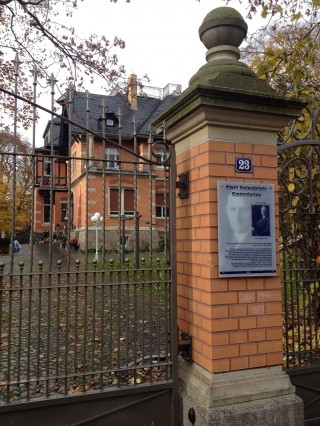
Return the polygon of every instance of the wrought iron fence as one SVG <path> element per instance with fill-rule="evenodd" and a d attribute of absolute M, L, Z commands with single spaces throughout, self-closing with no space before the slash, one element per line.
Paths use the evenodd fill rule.
<path fill-rule="evenodd" d="M 319 243 L 320 232 L 319 228 L 320 214 L 290 214 L 286 213 L 281 219 L 291 226 L 291 231 L 283 236 L 283 249 L 281 253 L 281 259 L 282 263 L 281 274 L 283 286 L 284 330 L 284 364 L 286 368 L 294 368 L 318 365 L 320 358 L 320 331 L 319 327 L 320 313 L 320 294 Z"/>
<path fill-rule="evenodd" d="M 1 368 L 1 401 L 7 403 L 57 395 L 67 395 L 92 390 L 104 390 L 113 386 L 126 386 L 151 383 L 171 379 L 171 344 L 170 340 L 171 324 L 171 271 L 162 258 L 156 258 L 151 266 L 149 259 L 142 258 L 140 270 L 134 270 L 128 258 L 122 268 L 110 259 L 103 268 L 94 261 L 92 268 L 82 269 L 81 260 L 75 260 L 75 271 L 62 271 L 62 261 L 58 260 L 54 271 L 46 272 L 41 260 L 36 271 L 27 274 L 23 262 L 19 262 L 19 273 L 5 275 L 3 261 L 0 265 L 0 308 L 1 322 L 0 326 L 1 346 L 0 362 Z"/>
<path fill-rule="evenodd" d="M 279 194 L 280 216 L 280 258 L 283 304 L 284 356 L 284 367 L 290 369 L 319 365 L 320 351 L 320 332 L 319 328 L 320 312 L 320 234 L 319 157 L 320 153 L 319 126 L 319 109 L 314 101 L 304 111 L 303 115 L 292 123 L 288 130 L 286 135 L 281 138 L 279 145 Z"/>
<path fill-rule="evenodd" d="M 78 104 L 71 88 L 63 102 L 62 115 L 53 112 L 54 84 L 52 80 L 52 109 L 47 109 L 1 89 L 8 96 L 14 96 L 17 102 L 28 102 L 35 109 L 40 108 L 49 114 L 50 123 L 43 147 L 36 147 L 36 125 L 35 121 L 31 153 L 19 152 L 14 141 L 12 151 L 0 152 L 1 159 L 12 165 L 12 178 L 7 202 L 10 212 L 6 233 L 9 238 L 9 252 L 0 259 L 0 405 L 93 392 L 161 383 L 171 386 L 175 375 L 176 337 L 174 262 L 174 215 L 175 177 L 174 154 L 164 135 L 160 140 L 152 130 L 141 130 L 144 123 L 138 123 L 134 115 L 130 129 L 124 130 L 124 112 L 120 109 L 113 113 L 103 100 L 96 117 L 97 105 L 91 108 L 90 102 L 96 102 L 89 93 L 78 94 Z M 19 227 L 18 183 L 19 169 L 16 164 L 24 157 L 30 159 L 30 176 L 31 182 L 29 224 L 31 230 L 29 244 L 22 245 L 19 251 L 14 251 L 14 243 Z M 17 121 L 12 135 L 17 138 Z"/>

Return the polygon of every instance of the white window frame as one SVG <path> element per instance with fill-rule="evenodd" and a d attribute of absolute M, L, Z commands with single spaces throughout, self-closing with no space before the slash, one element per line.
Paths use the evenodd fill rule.
<path fill-rule="evenodd" d="M 60 204 L 61 220 L 61 222 L 64 222 L 68 220 L 68 202 L 64 201 L 63 200 Z M 63 205 L 66 213 L 64 217 L 63 216 L 62 214 L 63 210 Z"/>
<path fill-rule="evenodd" d="M 129 236 L 126 236 L 125 234 L 125 236 L 121 238 L 121 246 L 123 246 L 125 248 L 129 246 Z M 124 241 L 124 246 L 123 243 L 123 239 Z"/>
<path fill-rule="evenodd" d="M 156 218 L 159 219 L 165 219 L 166 217 L 166 211 L 168 207 L 163 205 L 164 206 L 157 206 L 156 204 Z M 161 214 L 159 215 L 157 214 L 159 209 L 160 209 Z"/>
<path fill-rule="evenodd" d="M 52 166 L 51 158 L 48 156 L 44 156 L 43 161 L 43 175 L 46 176 L 51 176 Z M 47 167 L 49 167 L 49 172 L 47 172 Z"/>
<path fill-rule="evenodd" d="M 134 189 L 132 188 L 121 188 L 121 216 L 130 217 L 134 217 L 134 211 L 126 211 L 124 210 L 125 196 L 125 191 L 128 190 L 134 192 Z M 110 208 L 110 202 L 111 201 L 109 201 L 109 216 L 112 217 L 118 217 L 119 213 L 119 211 L 111 211 Z M 119 190 L 118 188 L 110 188 L 109 195 L 109 199 L 110 200 L 111 200 L 111 189 L 120 191 Z"/>
<path fill-rule="evenodd" d="M 169 217 L 169 206 L 167 205 L 162 204 L 160 205 L 155 204 L 155 217 L 158 219 L 164 219 L 167 217 Z M 156 195 L 159 194 L 163 195 L 165 201 L 165 198 L 166 200 L 165 193 L 161 192 L 157 192 Z M 157 211 L 160 211 L 160 215 L 156 214 L 159 212 Z M 169 197 L 169 194 L 167 194 L 167 197 Z"/>
<path fill-rule="evenodd" d="M 117 148 L 109 147 L 105 149 L 105 160 L 106 160 L 105 164 L 105 168 L 108 169 L 119 169 L 119 149 Z"/>
<path fill-rule="evenodd" d="M 50 196 L 46 195 L 44 195 L 43 206 L 43 223 L 48 224 L 46 223 L 50 223 L 51 209 L 51 201 Z M 49 209 L 49 213 L 48 211 L 49 216 L 47 221 L 45 220 L 46 212 L 46 208 Z"/>

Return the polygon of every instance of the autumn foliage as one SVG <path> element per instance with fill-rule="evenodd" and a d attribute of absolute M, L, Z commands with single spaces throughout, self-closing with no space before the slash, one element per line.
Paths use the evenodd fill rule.
<path fill-rule="evenodd" d="M 9 235 L 11 230 L 12 216 L 14 210 L 14 232 L 30 226 L 32 191 L 32 167 L 31 146 L 25 141 L 19 137 L 14 137 L 11 133 L 0 132 L 0 232 Z M 13 210 L 13 201 L 15 201 L 15 207 Z M 15 188 L 12 186 L 15 182 Z"/>

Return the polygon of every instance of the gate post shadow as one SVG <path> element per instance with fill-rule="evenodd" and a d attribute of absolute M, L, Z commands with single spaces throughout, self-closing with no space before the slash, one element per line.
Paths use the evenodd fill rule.
<path fill-rule="evenodd" d="M 191 78 L 189 86 L 180 99 L 156 120 L 156 126 L 166 123 L 167 137 L 176 148 L 177 174 L 189 172 L 189 197 L 177 199 L 177 263 L 178 319 L 179 328 L 192 337 L 192 364 L 179 358 L 181 425 L 273 425 L 290 426 L 303 424 L 303 405 L 288 377 L 282 369 L 282 316 L 279 253 L 277 142 L 278 132 L 301 113 L 304 103 L 280 96 L 241 61 L 239 47 L 247 33 L 247 25 L 240 14 L 230 7 L 213 9 L 205 18 L 199 30 L 200 37 L 207 49 L 207 63 Z M 244 205 L 250 208 L 252 224 L 253 207 L 267 205 L 270 211 L 269 233 L 249 242 L 242 240 L 237 242 L 227 235 L 229 225 L 222 225 L 227 212 L 220 201 L 233 184 L 235 193 L 246 200 Z M 270 190 L 275 198 L 259 194 L 264 188 Z M 230 263 L 225 269 L 222 263 L 226 258 Z M 230 226 L 238 221 L 234 216 L 230 221 Z M 223 188 L 219 196 L 217 190 L 219 185 Z M 240 210 L 241 204 L 238 200 L 236 209 Z"/>

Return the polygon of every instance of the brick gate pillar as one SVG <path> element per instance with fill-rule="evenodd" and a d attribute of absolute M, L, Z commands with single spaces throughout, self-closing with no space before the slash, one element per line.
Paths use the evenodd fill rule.
<path fill-rule="evenodd" d="M 247 33 L 247 25 L 240 14 L 232 8 L 224 7 L 211 11 L 205 18 L 199 30 L 200 37 L 207 49 L 207 62 L 190 81 L 189 87 L 182 95 L 179 101 L 156 120 L 156 126 L 166 122 L 167 137 L 176 147 L 177 173 L 190 172 L 190 197 L 177 200 L 177 266 L 178 316 L 179 328 L 192 336 L 192 365 L 179 358 L 180 397 L 181 401 L 181 424 L 186 425 L 252 426 L 263 425 L 291 426 L 303 424 L 303 407 L 286 373 L 282 371 L 282 310 L 281 297 L 277 185 L 277 133 L 295 117 L 300 115 L 303 103 L 278 96 L 265 82 L 257 78 L 253 71 L 239 61 L 239 46 Z M 273 184 L 275 191 L 276 272 L 275 276 L 219 277 L 217 184 L 220 181 Z M 235 163 L 237 157 L 250 157 L 254 170 L 245 174 L 236 172 Z"/>

